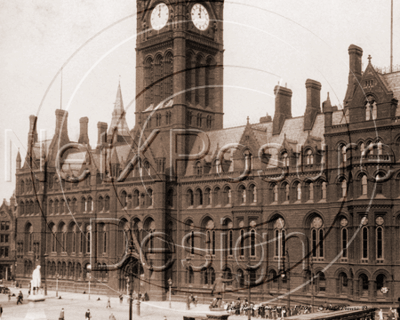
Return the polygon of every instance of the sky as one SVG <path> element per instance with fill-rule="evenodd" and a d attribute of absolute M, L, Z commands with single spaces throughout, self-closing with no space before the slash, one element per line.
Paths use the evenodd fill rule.
<path fill-rule="evenodd" d="M 134 124 L 136 16 L 136 1 L 132 0 L 33 0 L 0 0 L 0 98 L 0 198 L 9 199 L 15 188 L 15 159 L 19 148 L 23 160 L 26 154 L 29 114 L 37 115 L 39 138 L 52 138 L 55 126 L 55 110 L 61 106 L 69 112 L 68 127 L 70 140 L 77 141 L 79 133 L 79 118 L 89 116 L 89 134 L 91 147 L 95 147 L 97 142 L 97 121 L 110 122 L 119 80 L 127 113 L 127 123 L 132 130 Z M 292 105 L 292 116 L 300 116 L 304 114 L 306 102 L 305 80 L 312 79 L 322 83 L 321 102 L 325 100 L 328 92 L 333 105 L 341 106 L 347 88 L 348 68 L 348 48 L 351 43 L 364 48 L 363 63 L 365 69 L 370 54 L 374 66 L 388 67 L 390 62 L 390 21 L 391 5 L 390 0 L 306 0 L 225 0 L 224 11 L 224 63 L 224 127 L 244 125 L 248 116 L 251 123 L 257 123 L 262 116 L 274 114 L 274 87 L 279 83 L 293 90 Z M 400 64 L 400 42 L 395 40 L 400 36 L 400 4 L 394 2 L 394 64 Z"/>

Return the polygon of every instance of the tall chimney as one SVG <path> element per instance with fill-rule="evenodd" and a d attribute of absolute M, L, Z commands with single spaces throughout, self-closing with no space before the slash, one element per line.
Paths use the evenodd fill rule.
<path fill-rule="evenodd" d="M 304 119 L 304 130 L 311 130 L 313 126 L 316 117 L 318 113 L 321 113 L 320 100 L 321 83 L 314 80 L 308 79 L 306 80 L 307 100 L 306 109 Z"/>
<path fill-rule="evenodd" d="M 56 128 L 55 132 L 56 136 L 57 134 L 61 136 L 62 137 L 68 137 L 68 112 L 65 110 L 58 109 L 55 111 L 56 117 Z"/>
<path fill-rule="evenodd" d="M 98 140 L 97 145 L 99 146 L 107 142 L 107 132 L 108 124 L 104 122 L 98 122 L 97 126 L 98 128 Z"/>
<path fill-rule="evenodd" d="M 79 136 L 78 143 L 83 144 L 89 145 L 88 128 L 88 124 L 89 120 L 87 117 L 83 117 L 79 119 L 80 125 L 80 132 Z"/>
<path fill-rule="evenodd" d="M 347 107 L 348 103 L 352 100 L 354 93 L 358 85 L 362 75 L 362 57 L 363 53 L 363 49 L 353 44 L 348 47 L 349 59 L 349 69 L 348 84 L 347 91 L 345 97 L 344 103 L 344 107 Z"/>
<path fill-rule="evenodd" d="M 37 117 L 34 115 L 30 115 L 29 118 L 30 123 L 28 137 L 28 146 L 37 142 L 38 141 L 37 126 Z"/>
<path fill-rule="evenodd" d="M 286 119 L 292 118 L 291 105 L 292 90 L 278 85 L 274 87 L 275 99 L 275 112 L 273 122 L 273 135 L 280 134 L 280 133 Z"/>

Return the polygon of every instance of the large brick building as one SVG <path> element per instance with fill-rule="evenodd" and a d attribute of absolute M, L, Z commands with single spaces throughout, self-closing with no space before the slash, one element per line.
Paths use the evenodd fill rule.
<path fill-rule="evenodd" d="M 98 140 L 96 146 L 90 144 L 88 137 L 88 117 L 81 118 L 79 141 L 71 142 L 68 135 L 67 111 L 56 109 L 56 129 L 53 138 L 47 141 L 38 141 L 35 116 L 31 116 L 28 140 L 28 154 L 24 162 L 17 160 L 16 199 L 18 206 L 17 231 L 17 279 L 28 280 L 36 263 L 44 266 L 42 274 L 48 286 L 54 285 L 58 273 L 62 285 L 84 289 L 89 279 L 89 263 L 97 286 L 119 291 L 126 290 L 127 276 L 134 275 L 134 289 L 149 293 L 150 298 L 165 297 L 171 278 L 175 294 L 191 291 L 209 296 L 216 275 L 220 272 L 233 280 L 227 288 L 236 295 L 246 294 L 248 273 L 256 299 L 266 301 L 296 288 L 291 297 L 301 301 L 314 295 L 318 301 L 349 300 L 355 302 L 393 302 L 399 295 L 400 259 L 396 249 L 400 242 L 400 177 L 398 171 L 400 132 L 400 112 L 397 105 L 400 92 L 400 72 L 384 73 L 373 67 L 370 59 L 366 70 L 362 70 L 362 49 L 354 45 L 349 46 L 350 71 L 343 110 L 331 105 L 329 97 L 321 105 L 320 82 L 306 79 L 307 100 L 304 116 L 292 118 L 291 89 L 279 86 L 275 87 L 275 116 L 262 117 L 259 123 L 223 129 L 223 1 L 137 1 L 136 110 L 134 128 L 130 131 L 126 122 L 121 90 L 119 86 L 109 130 L 107 123 L 98 123 Z M 126 244 L 132 244 L 133 249 L 128 260 L 123 260 Z M 280 275 L 285 272 L 289 275 L 290 281 Z M 106 271 L 105 265 L 115 265 Z"/>

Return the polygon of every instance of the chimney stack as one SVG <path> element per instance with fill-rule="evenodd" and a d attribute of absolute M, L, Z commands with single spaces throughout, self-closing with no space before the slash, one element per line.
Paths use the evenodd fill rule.
<path fill-rule="evenodd" d="M 278 85 L 274 87 L 275 99 L 275 112 L 273 122 L 273 135 L 280 134 L 280 133 L 284 124 L 285 120 L 292 118 L 291 105 L 292 90 Z"/>
<path fill-rule="evenodd" d="M 68 135 L 68 112 L 65 110 L 58 109 L 55 111 L 56 117 L 56 128 L 55 133 L 56 135 L 60 135 L 62 137 L 67 137 Z"/>
<path fill-rule="evenodd" d="M 98 128 L 98 140 L 97 145 L 99 146 L 107 142 L 107 130 L 108 126 L 107 123 L 103 122 L 98 122 L 97 126 Z"/>
<path fill-rule="evenodd" d="M 321 83 L 314 80 L 308 79 L 306 80 L 307 100 L 306 109 L 304 119 L 304 130 L 312 130 L 313 125 L 316 117 L 318 113 L 321 113 L 320 99 Z"/>
<path fill-rule="evenodd" d="M 363 49 L 353 44 L 348 47 L 349 59 L 349 69 L 348 84 L 347 91 L 345 96 L 344 107 L 347 107 L 348 103 L 352 100 L 354 93 L 358 85 L 362 75 L 362 57 L 363 53 Z"/>
<path fill-rule="evenodd" d="M 29 117 L 30 123 L 28 137 L 28 146 L 37 142 L 38 141 L 37 126 L 37 117 L 34 115 L 30 115 Z"/>
<path fill-rule="evenodd" d="M 82 144 L 89 145 L 88 128 L 88 124 L 89 120 L 87 117 L 83 117 L 79 119 L 80 125 L 80 133 L 78 141 L 78 143 Z"/>

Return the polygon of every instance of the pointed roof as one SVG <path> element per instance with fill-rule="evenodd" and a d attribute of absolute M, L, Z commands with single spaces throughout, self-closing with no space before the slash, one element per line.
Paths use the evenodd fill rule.
<path fill-rule="evenodd" d="M 21 158 L 19 148 L 18 151 L 16 159 L 17 162 L 21 162 Z"/>
<path fill-rule="evenodd" d="M 114 108 L 112 115 L 112 120 L 109 128 L 108 135 L 112 135 L 114 131 L 114 128 L 117 128 L 117 134 L 123 136 L 130 136 L 129 133 L 129 129 L 126 121 L 121 89 L 120 83 L 119 82 L 118 86 Z"/>

